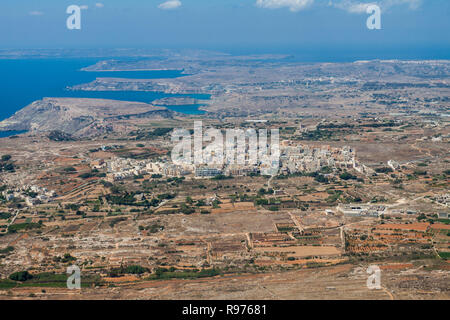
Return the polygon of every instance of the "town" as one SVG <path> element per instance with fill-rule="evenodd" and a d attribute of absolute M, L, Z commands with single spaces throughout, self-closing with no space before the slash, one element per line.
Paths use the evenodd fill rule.
<path fill-rule="evenodd" d="M 131 88 L 209 94 L 210 100 L 175 98 L 174 104 L 195 103 L 204 113 L 185 114 L 168 109 L 168 98 L 153 104 L 89 98 L 46 98 L 36 101 L 0 123 L 0 128 L 26 131 L 0 139 L 0 298 L 64 299 L 318 299 L 339 297 L 345 299 L 448 299 L 450 223 L 448 98 L 444 98 L 448 89 L 441 75 L 449 73 L 448 62 L 413 62 L 381 61 L 323 64 L 262 64 L 247 57 L 231 59 L 212 55 L 203 61 L 196 56 L 188 63 L 190 75 L 169 79 L 136 79 L 100 78 L 72 89 L 94 92 L 108 87 L 118 91 Z M 160 60 L 101 62 L 88 69 L 109 68 L 129 70 L 137 67 L 158 68 Z M 80 268 L 82 289 L 68 289 L 67 284 L 67 267 Z M 371 290 L 366 284 L 370 266 L 379 267 L 383 288 Z M 198 71 L 202 63 L 211 67 L 207 74 Z M 398 78 L 391 80 L 392 70 L 401 70 Z M 178 62 L 164 59 L 167 69 Z"/>

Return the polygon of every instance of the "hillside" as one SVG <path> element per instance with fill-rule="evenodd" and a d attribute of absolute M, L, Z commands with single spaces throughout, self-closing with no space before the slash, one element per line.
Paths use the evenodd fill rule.
<path fill-rule="evenodd" d="M 36 101 L 17 112 L 9 118 L 0 122 L 0 131 L 19 130 L 23 130 L 39 132 L 45 132 L 55 130 L 78 136 L 85 135 L 90 135 L 111 130 L 112 126 L 116 121 L 133 118 L 170 118 L 175 114 L 164 107 L 157 107 L 144 103 L 128 102 L 111 100 L 97 99 L 63 98 L 45 98 L 42 100 Z"/>

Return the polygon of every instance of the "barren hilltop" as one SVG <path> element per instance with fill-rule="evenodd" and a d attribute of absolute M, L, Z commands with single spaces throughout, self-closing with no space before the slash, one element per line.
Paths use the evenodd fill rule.
<path fill-rule="evenodd" d="M 97 99 L 73 98 L 45 98 L 42 100 L 36 101 L 17 112 L 9 118 L 0 122 L 0 131 L 19 130 L 23 130 L 41 132 L 57 130 L 70 134 L 79 136 L 112 131 L 114 122 L 121 119 L 138 118 L 171 118 L 175 113 L 164 107 L 158 107 L 144 103 Z"/>

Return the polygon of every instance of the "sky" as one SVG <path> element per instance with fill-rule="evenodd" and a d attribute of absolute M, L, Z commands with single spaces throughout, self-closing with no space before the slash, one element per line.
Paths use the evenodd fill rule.
<path fill-rule="evenodd" d="M 445 0 L 225 0 L 26 0 L 2 0 L 0 11 L 0 48 L 193 48 L 229 51 L 281 53 L 298 50 L 323 50 L 328 52 L 353 49 L 373 52 L 391 50 L 439 52 L 445 55 L 450 53 L 450 1 Z M 376 3 L 381 9 L 381 30 L 369 30 L 366 26 L 366 20 L 370 15 L 365 12 L 368 3 Z M 66 26 L 67 15 L 66 10 L 69 5 L 81 6 L 81 30 L 68 30 Z"/>

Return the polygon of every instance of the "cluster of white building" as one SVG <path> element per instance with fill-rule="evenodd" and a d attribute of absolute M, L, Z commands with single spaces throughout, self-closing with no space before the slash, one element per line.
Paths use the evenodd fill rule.
<path fill-rule="evenodd" d="M 2 192 L 3 197 L 8 201 L 12 201 L 15 199 L 23 199 L 28 206 L 33 206 L 37 204 L 43 203 L 47 203 L 57 196 L 56 192 L 52 190 L 49 190 L 46 188 L 34 185 L 29 186 L 28 185 L 20 187 L 6 190 Z"/>
<path fill-rule="evenodd" d="M 434 196 L 433 199 L 435 201 L 441 204 L 446 206 L 450 206 L 450 193 L 445 193 L 447 194 L 442 194 Z"/>
<path fill-rule="evenodd" d="M 329 146 L 324 146 L 316 147 L 305 145 L 288 145 L 282 149 L 280 160 L 281 164 L 281 172 L 284 173 L 307 172 L 316 172 L 326 167 L 332 168 L 353 169 L 361 173 L 367 174 L 372 173 L 373 170 L 360 163 L 356 160 L 356 154 L 355 150 L 347 146 L 340 148 L 333 148 Z"/>
<path fill-rule="evenodd" d="M 378 217 L 386 213 L 386 207 L 381 205 L 376 205 L 354 204 L 342 204 L 337 207 L 338 211 L 342 212 L 345 216 L 354 217 Z"/>
<path fill-rule="evenodd" d="M 111 181 L 115 181 L 142 175 L 148 175 L 159 174 L 163 176 L 183 176 L 191 174 L 195 172 L 195 165 L 177 165 L 167 162 L 156 162 L 149 160 L 141 160 L 117 158 L 105 163 L 107 174 L 107 179 Z"/>
<path fill-rule="evenodd" d="M 222 164 L 201 165 L 189 164 L 174 164 L 169 161 L 165 162 L 150 160 L 141 160 L 117 158 L 107 162 L 103 163 L 96 161 L 90 164 L 92 167 L 97 169 L 106 167 L 108 180 L 115 181 L 137 176 L 157 174 L 164 176 L 183 176 L 192 175 L 196 177 L 213 177 L 218 175 L 235 176 L 243 176 L 255 174 L 263 172 L 265 163 L 261 162 L 251 165 L 246 154 L 245 159 L 245 164 L 230 163 L 226 161 Z M 374 171 L 355 160 L 355 150 L 349 147 L 337 148 L 332 148 L 328 146 L 314 147 L 306 145 L 290 145 L 286 143 L 281 146 L 280 158 L 276 166 L 279 166 L 278 174 L 283 174 L 299 172 L 316 172 L 325 167 L 333 168 L 354 169 L 362 173 L 368 174 Z"/>
<path fill-rule="evenodd" d="M 400 164 L 397 161 L 393 160 L 389 160 L 387 163 L 388 166 L 394 171 L 398 170 L 400 168 Z"/>

